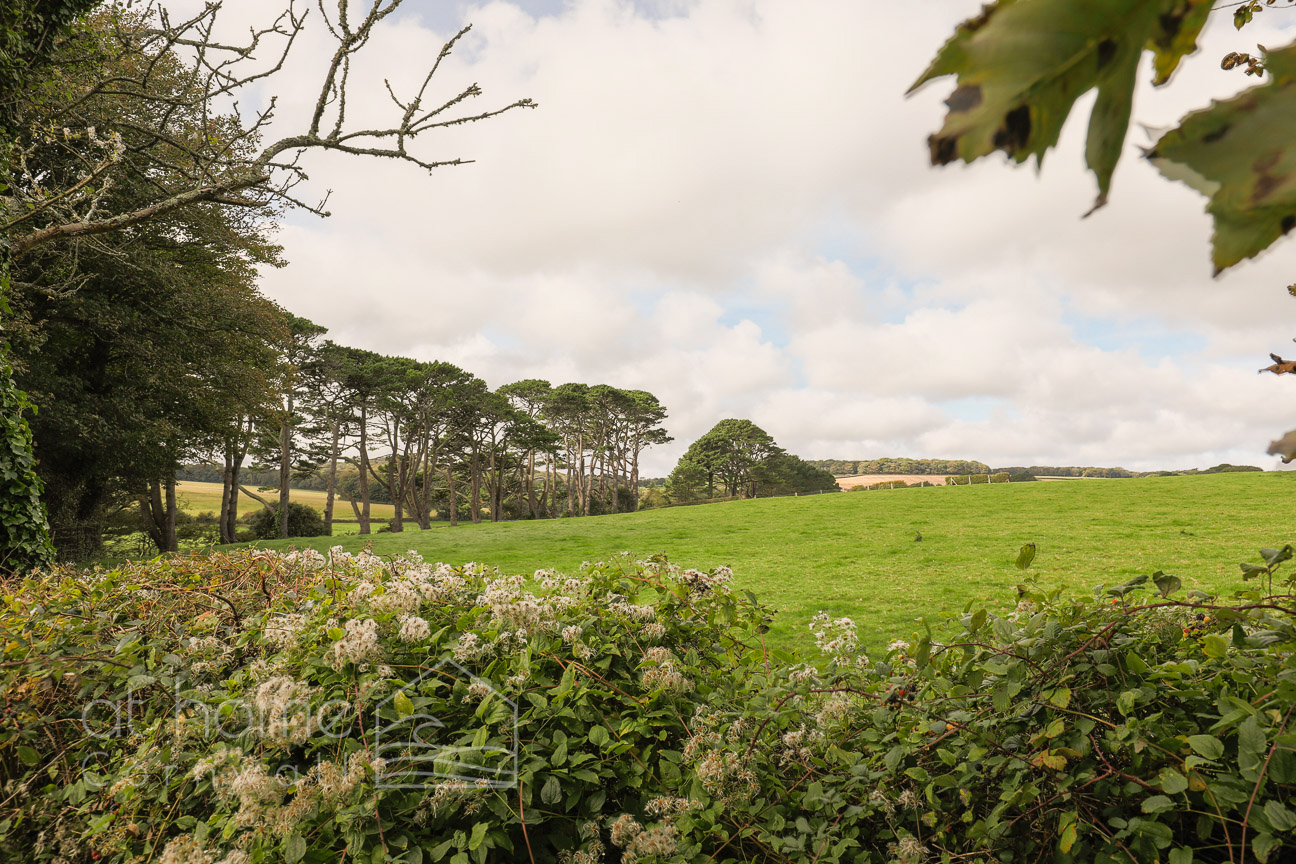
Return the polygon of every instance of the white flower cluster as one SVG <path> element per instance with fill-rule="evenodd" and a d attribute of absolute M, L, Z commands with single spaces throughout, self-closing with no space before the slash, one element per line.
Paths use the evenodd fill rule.
<path fill-rule="evenodd" d="M 303 743 L 315 729 L 310 704 L 311 690 L 307 684 L 286 676 L 278 676 L 261 683 L 255 693 L 254 704 L 257 715 L 259 731 L 263 738 L 274 745 L 285 746 Z"/>
<path fill-rule="evenodd" d="M 821 730 L 809 729 L 805 724 L 801 724 L 798 729 L 785 732 L 779 739 L 780 748 L 776 753 L 775 758 L 781 765 L 796 764 L 805 764 L 815 756 L 816 746 L 822 744 L 825 737 Z"/>
<path fill-rule="evenodd" d="M 846 617 L 831 619 L 827 612 L 821 611 L 810 621 L 809 627 L 821 652 L 836 659 L 840 663 L 845 663 L 857 652 L 859 645 L 854 622 Z"/>
<path fill-rule="evenodd" d="M 493 649 L 493 644 L 481 641 L 476 633 L 469 632 L 461 635 L 453 651 L 454 658 L 460 662 L 470 662 L 490 653 Z"/>
<path fill-rule="evenodd" d="M 750 799 L 759 789 L 758 781 L 754 773 L 747 766 L 747 761 L 733 751 L 710 751 L 696 763 L 695 772 L 698 779 L 706 790 L 717 798 L 730 802 Z"/>
<path fill-rule="evenodd" d="M 334 644 L 330 651 L 331 665 L 339 670 L 347 663 L 362 664 L 381 656 L 382 649 L 378 639 L 378 623 L 372 619 L 351 619 L 344 622 L 345 635 Z"/>
<path fill-rule="evenodd" d="M 601 864 L 604 860 L 605 848 L 602 842 L 600 829 L 596 822 L 590 821 L 581 825 L 578 832 L 580 839 L 584 841 L 580 849 L 574 852 L 566 850 L 559 853 L 560 864 Z"/>
<path fill-rule="evenodd" d="M 191 836 L 182 836 L 168 842 L 158 860 L 159 864 L 213 864 L 216 860 L 215 854 L 206 850 L 198 840 Z"/>
<path fill-rule="evenodd" d="M 653 621 L 642 626 L 639 631 L 639 635 L 644 641 L 651 642 L 655 642 L 661 640 L 666 634 L 666 628 L 663 624 Z"/>
<path fill-rule="evenodd" d="M 233 655 L 231 647 L 225 642 L 212 636 L 199 637 L 189 637 L 183 644 L 191 659 L 188 665 L 189 674 L 195 679 L 216 675 L 227 667 Z"/>
<path fill-rule="evenodd" d="M 917 864 L 927 857 L 928 849 L 911 835 L 905 835 L 896 843 L 888 844 L 888 850 L 899 864 Z"/>
<path fill-rule="evenodd" d="M 656 608 L 650 605 L 639 605 L 631 603 L 622 595 L 610 594 L 607 598 L 609 610 L 637 621 L 649 621 L 656 618 Z"/>
<path fill-rule="evenodd" d="M 283 559 L 287 564 L 300 564 L 304 571 L 309 572 L 322 569 L 329 563 L 329 559 L 315 549 L 309 548 L 299 551 L 294 550 L 286 554 Z"/>
<path fill-rule="evenodd" d="M 411 615 L 400 618 L 400 628 L 397 636 L 402 642 L 409 643 L 419 642 L 428 638 L 432 632 L 427 619 Z"/>
<path fill-rule="evenodd" d="M 370 598 L 370 608 L 375 612 L 395 612 L 410 613 L 416 611 L 422 601 L 422 594 L 419 589 L 419 582 L 409 579 L 399 579 L 385 583 L 382 593 Z"/>
<path fill-rule="evenodd" d="M 487 683 L 480 679 L 475 679 L 468 684 L 467 692 L 462 701 L 468 704 L 479 702 L 494 692 L 492 687 Z"/>
<path fill-rule="evenodd" d="M 646 651 L 640 665 L 646 667 L 641 674 L 641 683 L 645 690 L 678 693 L 691 691 L 695 684 L 679 670 L 679 661 L 669 649 L 661 646 L 653 646 Z"/>
<path fill-rule="evenodd" d="M 564 627 L 561 633 L 562 642 L 569 644 L 573 643 L 580 639 L 583 631 L 581 627 L 577 625 L 569 625 Z"/>
<path fill-rule="evenodd" d="M 692 590 L 701 593 L 707 593 L 718 587 L 730 585 L 732 578 L 732 570 L 726 566 L 721 566 L 716 568 L 709 574 L 699 570 L 690 568 L 682 571 L 677 577 L 679 582 Z"/>
<path fill-rule="evenodd" d="M 823 725 L 830 725 L 841 722 L 851 713 L 853 707 L 849 697 L 843 693 L 829 695 L 821 704 L 815 715 L 818 722 Z"/>
<path fill-rule="evenodd" d="M 623 850 L 621 860 L 627 864 L 633 864 L 644 859 L 669 857 L 676 852 L 678 832 L 673 825 L 657 825 L 645 829 L 630 814 L 623 814 L 610 824 L 611 843 Z"/>
<path fill-rule="evenodd" d="M 668 818 L 702 808 L 701 802 L 687 798 L 671 796 L 661 796 L 649 800 L 645 805 L 645 813 L 650 816 L 654 816 L 662 818 Z"/>
<path fill-rule="evenodd" d="M 321 760 L 294 784 L 287 784 L 282 778 L 269 774 L 259 760 L 245 755 L 239 748 L 221 750 L 196 764 L 190 775 L 199 780 L 211 775 L 214 790 L 221 799 L 237 803 L 238 808 L 230 824 L 239 829 L 264 830 L 265 826 L 281 836 L 289 834 L 317 809 L 343 807 L 351 803 L 350 799 L 370 770 L 381 770 L 380 760 L 373 760 L 367 751 L 352 752 L 345 765 Z"/>
<path fill-rule="evenodd" d="M 307 622 L 306 616 L 301 614 L 293 613 L 273 617 L 265 626 L 263 633 L 266 642 L 279 650 L 288 650 L 296 647 L 300 640 L 301 633 Z"/>

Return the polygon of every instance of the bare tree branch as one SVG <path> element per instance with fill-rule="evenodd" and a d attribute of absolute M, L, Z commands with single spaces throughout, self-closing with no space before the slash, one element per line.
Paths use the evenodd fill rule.
<path fill-rule="evenodd" d="M 280 72 L 306 24 L 308 10 L 298 10 L 295 0 L 267 26 L 250 29 L 246 42 L 237 44 L 214 37 L 224 0 L 213 0 L 194 16 L 175 22 L 156 1 L 135 12 L 117 7 L 92 15 L 80 42 L 69 48 L 70 97 L 43 105 L 35 103 L 20 153 L 21 175 L 0 198 L 0 229 L 11 254 L 19 257 L 47 243 L 112 233 L 201 203 L 266 211 L 293 206 L 327 217 L 327 193 L 318 205 L 309 205 L 292 190 L 308 178 L 300 163 L 305 153 L 320 150 L 405 161 L 426 170 L 471 163 L 471 158 L 431 159 L 410 149 L 414 141 L 431 130 L 489 119 L 516 109 L 537 107 L 531 99 L 519 99 L 499 108 L 469 113 L 455 113 L 482 92 L 475 82 L 429 110 L 422 107 L 442 63 L 471 28 L 466 26 L 445 43 L 411 99 L 402 101 L 389 79 L 383 83 L 398 112 L 387 127 L 350 128 L 347 112 L 353 60 L 365 49 L 380 23 L 399 8 L 403 0 L 366 0 L 360 11 L 351 8 L 351 0 L 317 0 L 322 25 L 338 44 L 320 74 L 312 117 L 304 130 L 262 143 L 275 115 L 276 97 L 244 123 L 237 95 Z M 152 202 L 114 213 L 114 182 L 152 190 Z M 43 168 L 53 147 L 78 166 L 73 176 Z M 94 129 L 89 117 L 112 117 L 111 129 Z"/>

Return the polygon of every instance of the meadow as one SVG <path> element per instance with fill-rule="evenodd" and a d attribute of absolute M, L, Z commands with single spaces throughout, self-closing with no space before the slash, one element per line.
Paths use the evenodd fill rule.
<path fill-rule="evenodd" d="M 177 483 L 177 497 L 179 509 L 194 516 L 206 512 L 219 513 L 221 505 L 222 485 L 218 483 L 183 481 Z M 291 500 L 313 507 L 322 512 L 326 502 L 325 491 L 292 489 Z M 239 494 L 238 511 L 240 516 L 261 509 L 262 505 L 250 496 Z M 335 502 L 335 520 L 355 520 L 350 505 L 343 499 L 337 498 Z M 376 519 L 390 519 L 395 511 L 391 504 L 371 504 L 371 516 Z M 334 533 L 341 534 L 355 533 L 359 528 L 354 522 L 336 521 Z M 268 500 L 277 500 L 277 491 L 258 492 Z"/>
<path fill-rule="evenodd" d="M 414 549 L 430 560 L 457 563 L 480 561 L 520 574 L 547 567 L 565 571 L 627 551 L 640 558 L 660 552 L 684 567 L 732 566 L 738 584 L 778 611 L 768 639 L 777 646 L 806 645 L 808 621 L 820 610 L 856 620 L 862 643 L 875 652 L 896 637 L 912 634 L 917 618 L 959 611 L 970 601 L 1003 612 L 1015 605 L 1015 587 L 1026 576 L 1013 565 L 1022 543 L 1037 543 L 1037 555 L 1029 571 L 1044 586 L 1087 594 L 1096 586 L 1119 584 L 1138 574 L 1160 570 L 1180 576 L 1186 588 L 1221 592 L 1241 585 L 1239 562 L 1257 560 L 1258 547 L 1283 545 L 1293 539 L 1291 511 L 1296 473 L 1258 473 L 925 488 L 730 502 L 588 518 L 434 527 L 428 531 L 275 542 L 267 546 L 307 545 L 323 550 L 336 542 L 354 551 L 371 542 L 375 554 L 390 555 Z"/>

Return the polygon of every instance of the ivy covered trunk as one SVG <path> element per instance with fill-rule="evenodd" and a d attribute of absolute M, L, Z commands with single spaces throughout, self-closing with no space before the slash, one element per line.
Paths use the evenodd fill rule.
<path fill-rule="evenodd" d="M 42 484 L 37 474 L 30 429 L 23 415 L 30 406 L 25 395 L 15 384 L 7 357 L 7 345 L 0 345 L 0 574 L 15 574 L 53 563 L 54 555 L 45 509 L 41 501 Z M 4 296 L 0 295 L 0 307 Z M 7 274 L 4 278 L 7 287 Z"/>

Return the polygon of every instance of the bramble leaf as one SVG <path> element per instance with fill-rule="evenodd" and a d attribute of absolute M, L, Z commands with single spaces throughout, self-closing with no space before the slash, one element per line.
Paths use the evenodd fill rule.
<path fill-rule="evenodd" d="M 1056 145 L 1062 127 L 1076 99 L 1095 87 L 1099 94 L 1091 113 L 1085 159 L 1097 178 L 1100 191 L 1094 208 L 1104 205 L 1128 129 L 1137 65 L 1145 48 L 1154 52 L 1155 84 L 1165 83 L 1182 57 L 1191 52 L 1212 5 L 1206 0 L 1000 0 L 960 25 L 910 91 L 937 77 L 956 75 L 957 87 L 946 102 L 949 109 L 942 129 L 929 138 L 932 164 L 947 164 L 957 159 L 969 162 L 1000 149 L 1019 163 L 1033 156 L 1040 162 L 1047 150 Z"/>
<path fill-rule="evenodd" d="M 1187 114 L 1178 127 L 1165 134 L 1146 155 L 1165 177 L 1183 181 L 1209 198 L 1206 210 L 1213 218 L 1212 257 L 1215 274 L 1261 252 L 1296 226 L 1296 42 L 1284 48 L 1264 53 L 1264 61 L 1270 80 L 1229 100 L 1213 102 L 1210 107 Z"/>

